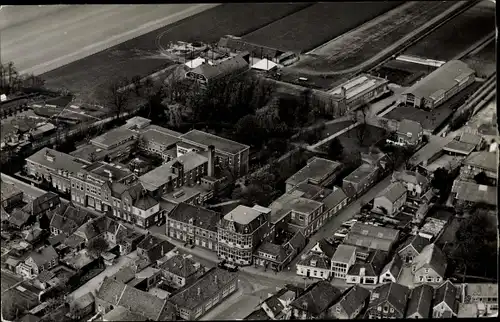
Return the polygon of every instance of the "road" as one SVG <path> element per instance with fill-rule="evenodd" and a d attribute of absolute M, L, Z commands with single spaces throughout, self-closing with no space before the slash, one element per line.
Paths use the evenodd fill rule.
<path fill-rule="evenodd" d="M 13 61 L 20 73 L 28 73 L 41 74 L 106 49 L 110 47 L 165 26 L 213 7 L 218 4 L 161 4 L 159 5 L 78 5 L 30 6 L 11 6 L 3 7 L 0 11 L 0 61 L 5 62 Z"/>

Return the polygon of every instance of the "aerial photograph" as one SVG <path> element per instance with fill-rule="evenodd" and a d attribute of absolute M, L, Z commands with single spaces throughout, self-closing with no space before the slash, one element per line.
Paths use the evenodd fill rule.
<path fill-rule="evenodd" d="M 496 0 L 428 1 L 359 1 L 213 3 L 179 2 L 148 4 L 0 5 L 0 48 L 1 322 L 177 321 L 498 318 L 498 267 L 499 235 L 498 208 L 499 136 L 496 89 Z"/>

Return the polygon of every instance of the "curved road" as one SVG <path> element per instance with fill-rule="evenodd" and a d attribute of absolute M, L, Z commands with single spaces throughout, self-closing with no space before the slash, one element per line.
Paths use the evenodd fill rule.
<path fill-rule="evenodd" d="M 13 61 L 18 70 L 22 73 L 28 73 L 41 74 L 106 49 L 110 47 L 216 6 L 219 4 L 162 4 L 158 5 L 65 5 L 43 6 L 3 6 L 0 11 L 0 61 L 5 62 Z"/>

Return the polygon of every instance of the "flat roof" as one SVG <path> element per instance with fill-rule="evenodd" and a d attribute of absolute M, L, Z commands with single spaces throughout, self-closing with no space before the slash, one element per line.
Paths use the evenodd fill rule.
<path fill-rule="evenodd" d="M 92 175 L 96 175 L 106 180 L 109 179 L 109 173 L 111 173 L 113 181 L 119 181 L 133 174 L 130 170 L 121 166 L 116 166 L 112 164 L 103 162 L 104 161 L 99 161 L 91 164 L 85 167 L 84 170 L 88 172 Z"/>
<path fill-rule="evenodd" d="M 421 166 L 424 168 L 428 171 L 433 172 L 439 168 L 443 167 L 446 168 L 452 168 L 452 169 L 461 164 L 465 157 L 463 156 L 453 156 L 444 154 L 437 159 L 435 160 L 431 163 L 425 166 Z"/>
<path fill-rule="evenodd" d="M 173 191 L 162 195 L 162 199 L 166 200 L 166 201 L 174 203 L 178 203 L 185 202 L 189 200 L 193 197 L 201 193 L 201 191 L 200 190 L 195 188 L 196 187 L 183 186 L 183 187 L 176 189 Z"/>
<path fill-rule="evenodd" d="M 287 214 L 292 211 L 294 211 L 305 214 L 309 214 L 323 205 L 323 203 L 314 200 L 308 199 L 303 197 L 304 193 L 296 190 L 291 191 L 283 194 L 279 198 L 272 202 L 269 207 L 271 210 L 271 222 L 274 223 L 279 222 Z"/>
<path fill-rule="evenodd" d="M 143 129 L 144 131 L 153 130 L 166 134 L 176 137 L 179 137 L 183 134 L 160 126 L 152 124 L 151 124 L 149 125 Z"/>
<path fill-rule="evenodd" d="M 141 182 L 146 190 L 153 191 L 165 184 L 171 179 L 177 178 L 177 175 L 171 171 L 171 165 L 167 164 L 164 164 L 150 171 L 139 177 L 140 182 Z"/>
<path fill-rule="evenodd" d="M 428 160 L 434 156 L 438 153 L 442 151 L 442 150 L 447 144 L 453 140 L 453 137 L 444 137 L 432 136 L 429 142 L 424 146 L 420 149 L 411 157 L 410 162 L 413 165 L 418 165 L 423 162 Z"/>
<path fill-rule="evenodd" d="M 365 178 L 376 171 L 377 171 L 377 167 L 364 163 L 361 166 L 357 168 L 347 176 L 344 179 L 344 181 L 356 183 L 360 182 Z"/>
<path fill-rule="evenodd" d="M 149 130 L 142 132 L 141 136 L 147 141 L 149 142 L 149 141 L 166 146 L 171 146 L 176 144 L 179 140 L 179 138 L 170 134 L 165 133 L 154 129 L 149 129 Z"/>
<path fill-rule="evenodd" d="M 111 130 L 89 141 L 93 144 L 100 145 L 104 147 L 109 147 L 116 144 L 122 140 L 127 139 L 136 135 L 136 132 L 126 128 L 120 127 Z"/>
<path fill-rule="evenodd" d="M 187 133 L 181 136 L 182 141 L 187 139 L 188 143 L 193 142 L 207 147 L 211 145 L 215 146 L 216 150 L 232 154 L 236 154 L 245 150 L 249 148 L 249 146 L 227 139 L 212 134 L 197 130 L 192 130 Z"/>
<path fill-rule="evenodd" d="M 388 80 L 370 75 L 364 74 L 351 79 L 335 88 L 327 92 L 336 95 L 342 96 L 342 88 L 346 89 L 346 99 L 350 99 L 359 95 L 367 91 L 382 85 L 388 83 Z"/>
<path fill-rule="evenodd" d="M 259 217 L 259 216 L 263 213 L 253 208 L 248 207 L 243 205 L 240 205 L 225 215 L 224 218 L 225 220 L 234 221 L 242 225 L 246 225 L 250 223 L 255 219 Z"/>
<path fill-rule="evenodd" d="M 468 155 L 475 149 L 475 145 L 473 144 L 462 142 L 455 140 L 453 140 L 447 144 L 443 149 L 443 150 L 454 153 L 458 153 L 466 155 Z"/>
<path fill-rule="evenodd" d="M 286 184 L 297 185 L 307 180 L 312 180 L 318 182 L 320 182 L 328 177 L 341 168 L 342 164 L 338 162 L 322 158 L 314 157 L 308 163 L 308 164 L 286 180 Z"/>

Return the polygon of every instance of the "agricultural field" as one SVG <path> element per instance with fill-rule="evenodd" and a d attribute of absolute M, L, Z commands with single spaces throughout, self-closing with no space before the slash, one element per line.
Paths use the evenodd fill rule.
<path fill-rule="evenodd" d="M 494 38 L 490 43 L 487 44 L 484 48 L 480 49 L 476 52 L 472 52 L 461 60 L 468 64 L 471 68 L 475 70 L 478 76 L 486 78 L 490 76 L 496 72 L 497 58 L 495 44 Z"/>
<path fill-rule="evenodd" d="M 406 50 L 404 54 L 430 59 L 445 61 L 452 59 L 456 56 L 465 51 L 474 44 L 495 31 L 495 3 L 488 1 L 483 1 L 448 22 Z M 428 50 L 434 48 L 439 50 Z"/>
<path fill-rule="evenodd" d="M 347 2 L 317 3 L 293 14 L 246 35 L 243 38 L 249 42 L 278 49 L 285 51 L 304 52 L 312 49 L 334 38 L 339 36 L 360 25 L 402 4 L 404 2 L 393 1 L 395 2 L 362 2 L 364 3 Z"/>
<path fill-rule="evenodd" d="M 138 75 L 145 76 L 169 66 L 173 63 L 160 55 L 158 43 L 165 45 L 171 42 L 180 41 L 192 42 L 197 41 L 208 43 L 216 42 L 221 37 L 227 34 L 242 35 L 247 34 L 261 27 L 303 8 L 306 4 L 238 3 L 232 3 L 219 6 L 175 23 L 130 40 L 88 57 L 41 75 L 46 81 L 46 87 L 58 89 L 65 88 L 78 94 L 79 98 L 94 99 L 102 99 L 105 88 L 112 80 L 122 76 L 131 77 Z"/>
<path fill-rule="evenodd" d="M 366 131 L 362 141 L 359 139 L 358 135 L 359 127 L 356 127 L 337 137 L 340 141 L 344 149 L 344 154 L 349 154 L 355 152 L 368 152 L 370 147 L 376 144 L 383 139 L 386 134 L 385 129 L 377 127 L 370 125 L 366 125 Z M 319 150 L 326 151 L 328 147 L 329 141 L 319 147 Z"/>

